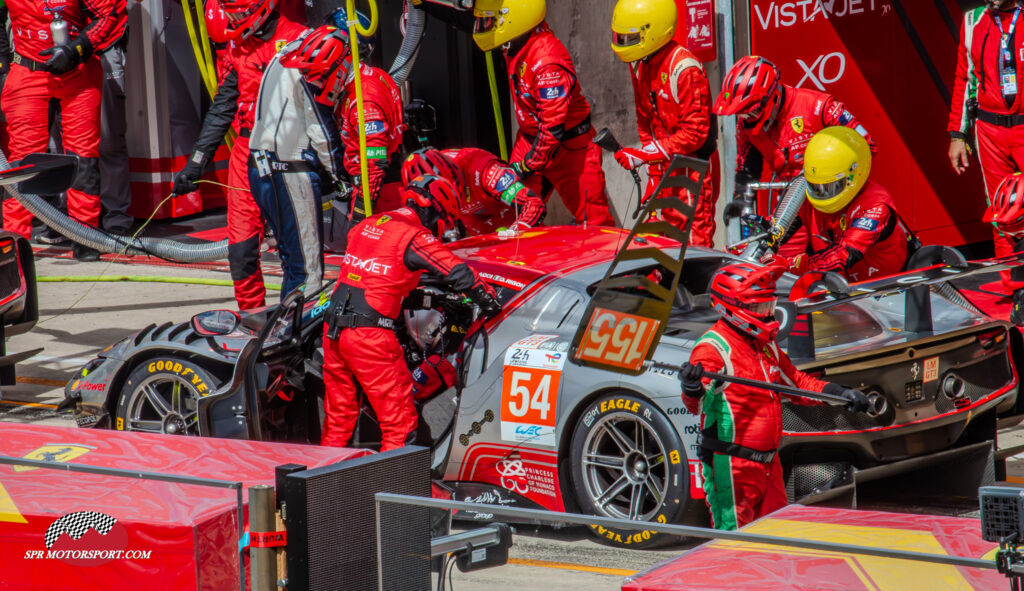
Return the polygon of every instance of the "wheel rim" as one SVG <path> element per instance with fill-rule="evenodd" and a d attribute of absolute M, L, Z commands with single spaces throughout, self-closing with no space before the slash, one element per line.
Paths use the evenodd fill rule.
<path fill-rule="evenodd" d="M 182 435 L 198 435 L 198 422 L 197 401 L 200 395 L 187 380 L 172 374 L 162 374 L 147 377 L 132 389 L 125 415 L 125 430 Z"/>
<path fill-rule="evenodd" d="M 610 517 L 649 521 L 657 515 L 667 495 L 669 482 L 665 446 L 651 425 L 630 414 L 614 413 L 601 418 L 589 431 L 583 447 L 582 466 L 584 486 L 594 508 L 600 513 Z"/>

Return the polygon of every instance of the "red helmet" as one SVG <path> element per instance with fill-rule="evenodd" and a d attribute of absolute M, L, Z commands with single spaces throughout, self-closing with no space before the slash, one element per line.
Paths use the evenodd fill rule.
<path fill-rule="evenodd" d="M 247 38 L 257 31 L 267 20 L 276 7 L 277 0 L 221 0 L 221 6 L 229 23 L 226 29 L 228 37 L 233 40 L 242 40 Z"/>
<path fill-rule="evenodd" d="M 775 292 L 776 281 L 785 270 L 785 266 L 775 264 L 760 266 L 747 262 L 740 262 L 725 266 L 713 277 L 709 291 L 710 298 L 713 308 L 735 327 L 751 336 L 763 341 L 772 340 L 779 330 L 779 323 L 773 315 L 777 299 Z"/>
<path fill-rule="evenodd" d="M 438 212 L 443 219 L 453 222 L 459 218 L 461 210 L 461 200 L 459 192 L 451 181 L 443 177 L 432 175 L 421 175 L 414 178 L 408 183 L 404 193 L 403 198 L 407 204 L 423 208 L 432 208 Z"/>
<path fill-rule="evenodd" d="M 401 171 L 402 183 L 408 185 L 412 179 L 418 176 L 429 175 L 439 176 L 449 180 L 459 189 L 465 187 L 465 180 L 461 170 L 451 158 L 439 150 L 430 147 L 417 150 L 409 155 L 403 163 Z"/>
<path fill-rule="evenodd" d="M 723 81 L 722 90 L 715 101 L 714 110 L 717 115 L 739 115 L 747 127 L 751 127 L 770 113 L 772 120 L 780 102 L 782 92 L 781 77 L 779 70 L 771 61 L 758 56 L 747 56 L 738 60 L 729 71 Z"/>
<path fill-rule="evenodd" d="M 218 44 L 227 43 L 230 39 L 228 32 L 228 19 L 218 0 L 207 0 L 204 9 L 204 16 L 207 33 L 211 41 Z"/>
<path fill-rule="evenodd" d="M 1005 177 L 1001 182 L 991 198 L 991 202 L 984 216 L 984 221 L 994 223 L 1001 232 L 1013 235 L 1024 234 L 1024 175 L 1019 171 Z"/>
<path fill-rule="evenodd" d="M 304 36 L 297 47 L 281 56 L 280 63 L 286 67 L 299 68 L 308 79 L 324 79 L 330 74 L 336 72 L 345 62 L 349 55 L 349 48 L 343 37 L 338 34 L 338 29 L 328 25 L 321 25 Z"/>

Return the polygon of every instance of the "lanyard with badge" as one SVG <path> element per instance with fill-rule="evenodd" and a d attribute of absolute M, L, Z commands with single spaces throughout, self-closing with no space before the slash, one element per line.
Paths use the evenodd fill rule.
<path fill-rule="evenodd" d="M 1013 50 L 1011 43 L 1017 21 L 1020 14 L 1020 5 L 1016 6 L 1008 31 L 1002 32 L 1001 20 L 997 11 L 993 11 L 992 17 L 1001 34 L 1000 43 L 1000 79 L 1003 98 L 1015 97 L 1017 93 L 1017 76 L 1013 58 Z"/>

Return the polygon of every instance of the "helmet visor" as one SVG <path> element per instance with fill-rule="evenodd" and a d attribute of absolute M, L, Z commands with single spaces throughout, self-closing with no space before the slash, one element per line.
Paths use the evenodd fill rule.
<path fill-rule="evenodd" d="M 822 184 L 807 182 L 807 194 L 813 199 L 823 201 L 831 199 L 835 197 L 845 189 L 849 181 L 846 177 L 830 182 Z"/>
<path fill-rule="evenodd" d="M 642 38 L 640 32 L 628 33 L 613 32 L 613 44 L 622 47 L 627 47 L 639 44 Z"/>
<path fill-rule="evenodd" d="M 253 11 L 252 9 L 235 12 L 224 11 L 227 19 L 232 25 L 237 24 L 243 21 L 251 15 Z"/>
<path fill-rule="evenodd" d="M 769 301 L 755 303 L 745 307 L 749 312 L 756 317 L 766 319 L 774 318 L 774 313 L 777 301 L 775 298 Z"/>
<path fill-rule="evenodd" d="M 489 32 L 495 28 L 497 20 L 494 16 L 479 16 L 475 18 L 473 33 L 477 34 Z"/>

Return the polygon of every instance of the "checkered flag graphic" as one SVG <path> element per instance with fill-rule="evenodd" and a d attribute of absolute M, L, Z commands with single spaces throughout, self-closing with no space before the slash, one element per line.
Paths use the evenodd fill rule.
<path fill-rule="evenodd" d="M 88 511 L 81 511 L 64 515 L 52 523 L 45 533 L 44 540 L 46 548 L 50 549 L 62 533 L 67 533 L 73 540 L 78 540 L 90 529 L 94 529 L 103 535 L 107 534 L 116 523 L 116 519 L 104 513 Z"/>

